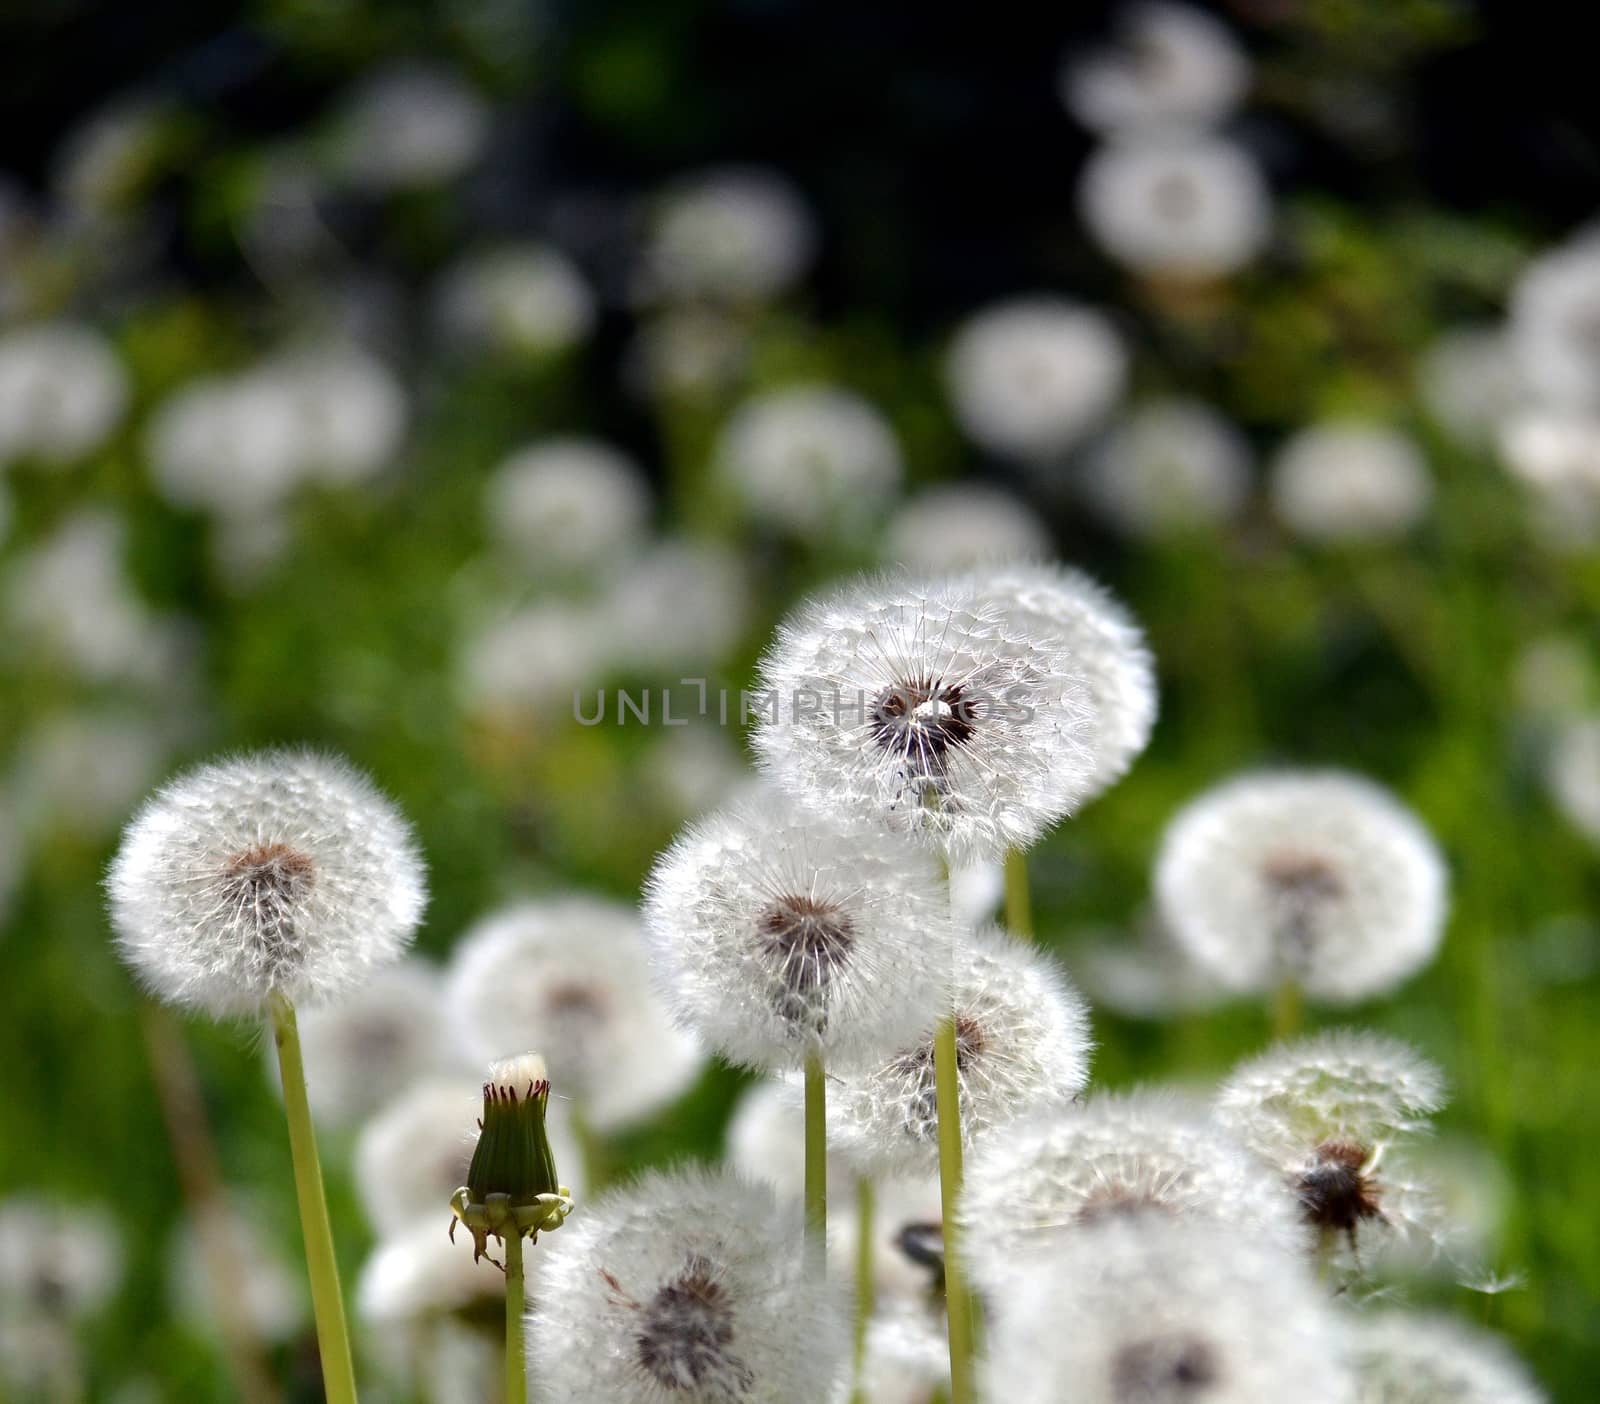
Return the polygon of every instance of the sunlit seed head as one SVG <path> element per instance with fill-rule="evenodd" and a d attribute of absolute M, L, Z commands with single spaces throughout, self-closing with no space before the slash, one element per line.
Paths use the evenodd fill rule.
<path fill-rule="evenodd" d="M 110 344 L 93 329 L 65 321 L 13 327 L 0 334 L 0 466 L 19 459 L 59 468 L 86 456 L 107 439 L 125 414 L 130 394 L 127 372 Z"/>
<path fill-rule="evenodd" d="M 495 469 L 484 489 L 484 519 L 491 534 L 521 566 L 540 576 L 597 568 L 635 545 L 645 530 L 650 510 L 650 493 L 639 467 L 619 451 L 597 440 L 568 436 L 545 439 L 515 452 Z"/>
<path fill-rule="evenodd" d="M 1335 771 L 1269 771 L 1239 776 L 1194 799 L 1169 825 L 1156 862 L 1154 885 L 1162 922 L 1190 957 L 1235 991 L 1261 991 L 1291 979 L 1316 999 L 1349 1003 L 1393 988 L 1431 960 L 1442 937 L 1447 907 L 1447 874 L 1439 850 L 1420 821 L 1388 792 L 1362 777 Z"/>
<path fill-rule="evenodd" d="M 12 1194 L 0 1201 L 0 1319 L 25 1319 L 36 1323 L 49 1318 L 77 1321 L 91 1315 L 114 1295 L 122 1281 L 124 1270 L 124 1236 L 117 1222 L 106 1207 L 97 1202 L 70 1202 L 29 1193 Z"/>
<path fill-rule="evenodd" d="M 1561 408 L 1592 411 L 1600 409 L 1600 284 L 1600 236 L 1589 230 L 1537 256 L 1522 272 L 1512 292 L 1509 331 L 1518 369 L 1525 385 L 1540 399 Z"/>
<path fill-rule="evenodd" d="M 1354 421 L 1319 425 L 1297 433 L 1283 446 L 1271 469 L 1270 493 L 1275 512 L 1294 534 L 1314 542 L 1372 542 L 1399 537 L 1424 519 L 1433 498 L 1433 479 L 1417 446 L 1399 431 Z"/>
<path fill-rule="evenodd" d="M 317 1004 L 347 993 L 397 958 L 411 940 L 425 903 L 424 867 L 408 826 L 390 802 L 345 761 L 307 751 L 276 750 L 249 754 L 199 767 L 165 786 L 131 821 L 106 880 L 119 952 L 155 995 L 220 1017 L 257 1011 L 275 991 L 296 1003 Z"/>
<path fill-rule="evenodd" d="M 1419 386 L 1430 415 L 1462 443 L 1477 447 L 1492 445 L 1502 422 L 1529 398 L 1507 334 L 1496 325 L 1455 327 L 1445 331 L 1426 348 L 1418 369 Z"/>
<path fill-rule="evenodd" d="M 537 1304 L 529 1319 L 534 1375 L 553 1396 L 578 1403 L 729 1404 L 742 1399 L 801 1404 L 829 1398 L 847 1369 L 848 1327 L 838 1292 L 805 1269 L 799 1206 L 779 1203 L 768 1190 L 719 1172 L 652 1174 L 589 1205 L 541 1250 L 543 1265 Z"/>
<path fill-rule="evenodd" d="M 884 563 L 914 571 L 956 571 L 993 563 L 1039 560 L 1050 556 L 1053 546 L 1048 526 L 1024 501 L 1002 490 L 979 483 L 964 483 L 957 486 L 924 490 L 905 501 L 892 516 L 886 528 L 881 554 Z"/>
<path fill-rule="evenodd" d="M 658 863 L 646 891 L 645 914 L 653 964 L 677 1019 L 728 1058 L 760 1068 L 797 1068 L 808 1053 L 820 1053 L 830 1065 L 880 1054 L 914 1033 L 943 1002 L 953 932 L 935 860 L 884 830 L 814 814 L 776 790 L 763 788 L 691 827 Z"/>
<path fill-rule="evenodd" d="M 565 351 L 588 336 L 597 315 L 591 290 L 574 264 L 560 251 L 542 244 L 514 244 L 467 254 L 443 273 L 434 293 L 435 319 L 446 343 L 459 353 L 486 352 L 503 356 L 551 356 Z"/>
<path fill-rule="evenodd" d="M 181 509 L 201 509 L 226 517 L 257 513 L 287 500 L 306 477 L 306 444 L 294 390 L 289 380 L 258 371 L 229 376 L 201 377 L 182 386 L 159 405 L 145 428 L 144 450 L 154 488 L 166 502 Z"/>
<path fill-rule="evenodd" d="M 1542 1404 L 1547 1397 L 1522 1363 L 1502 1340 L 1449 1316 L 1391 1309 L 1357 1317 L 1353 1324 L 1351 1350 L 1356 1376 L 1355 1404 Z"/>
<path fill-rule="evenodd" d="M 456 684 L 463 703 L 475 713 L 570 718 L 574 693 L 585 695 L 608 674 L 613 657 L 607 635 L 608 615 L 590 603 L 544 598 L 471 623 L 464 632 Z"/>
<path fill-rule="evenodd" d="M 447 70 L 414 64 L 385 67 L 364 77 L 348 97 L 334 127 L 332 154 L 339 171 L 357 185 L 375 191 L 434 186 L 458 177 L 476 161 L 488 137 L 489 116 L 485 102 L 461 77 Z"/>
<path fill-rule="evenodd" d="M 264 1342 L 278 1343 L 289 1340 L 308 1323 L 308 1305 L 303 1269 L 289 1259 L 283 1248 L 286 1241 L 264 1205 L 249 1201 L 226 1209 L 211 1209 L 211 1218 L 205 1222 L 187 1214 L 172 1235 L 168 1256 L 172 1309 L 185 1323 L 196 1325 L 213 1337 L 218 1335 L 221 1312 L 214 1292 L 215 1282 L 207 1267 L 207 1250 L 220 1242 L 232 1256 L 250 1266 L 229 1284 L 236 1296 L 230 1308 L 248 1331 Z"/>
<path fill-rule="evenodd" d="M 721 661 L 739 644 L 750 620 L 751 595 L 745 562 L 733 551 L 707 542 L 666 538 L 643 554 L 624 561 L 604 591 L 599 626 L 609 643 L 608 659 L 629 673 L 660 676 L 675 667 L 694 668 Z"/>

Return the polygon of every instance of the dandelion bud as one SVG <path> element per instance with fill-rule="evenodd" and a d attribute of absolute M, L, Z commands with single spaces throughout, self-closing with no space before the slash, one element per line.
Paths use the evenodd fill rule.
<path fill-rule="evenodd" d="M 472 1233 L 475 1259 L 484 1255 L 490 1235 L 504 1240 L 509 1235 L 536 1237 L 539 1231 L 559 1228 L 572 1206 L 570 1195 L 559 1183 L 544 1123 L 550 1088 L 543 1058 L 530 1053 L 495 1062 L 483 1087 L 483 1112 L 478 1143 L 468 1169 L 467 1181 L 450 1200 L 453 1213 Z"/>
<path fill-rule="evenodd" d="M 1442 1315 L 1388 1309 L 1358 1320 L 1353 1333 L 1352 1352 L 1357 1378 L 1356 1404 L 1543 1404 L 1545 1396 L 1522 1364 L 1501 1340 Z"/>
<path fill-rule="evenodd" d="M 1388 792 L 1362 777 L 1334 771 L 1283 771 L 1245 775 L 1210 790 L 1177 814 L 1164 838 L 1154 874 L 1161 918 L 1176 941 L 1198 964 L 1236 991 L 1263 991 L 1291 979 L 1314 998 L 1347 1003 L 1387 991 L 1426 965 L 1438 948 L 1447 911 L 1447 878 L 1442 856 L 1421 822 Z"/>

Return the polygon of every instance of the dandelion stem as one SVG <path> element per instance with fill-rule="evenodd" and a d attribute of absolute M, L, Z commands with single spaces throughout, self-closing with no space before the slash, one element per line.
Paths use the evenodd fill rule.
<path fill-rule="evenodd" d="M 525 1295 L 523 1242 L 520 1233 L 514 1229 L 505 1237 L 506 1313 L 505 1404 L 527 1404 L 526 1358 L 524 1332 Z"/>
<path fill-rule="evenodd" d="M 1281 1039 L 1293 1037 L 1300 1032 L 1303 1022 L 1303 996 L 1298 982 L 1291 978 L 1280 982 L 1274 994 L 1272 1004 L 1272 1023 L 1274 1038 Z"/>
<path fill-rule="evenodd" d="M 1004 862 L 1004 894 L 1005 926 L 1015 935 L 1031 940 L 1035 935 L 1026 855 L 1022 849 L 1008 849 Z"/>
<path fill-rule="evenodd" d="M 804 1117 L 805 1125 L 804 1180 L 805 1214 L 808 1256 L 819 1273 L 826 1270 L 826 1093 L 824 1068 L 820 1054 L 813 1052 L 807 1054 L 804 1070 Z"/>
<path fill-rule="evenodd" d="M 854 1335 L 853 1339 L 852 1404 L 866 1404 L 867 1397 L 864 1377 L 868 1327 L 875 1305 L 874 1248 L 875 1194 L 871 1179 L 862 1175 L 856 1180 L 857 1234 L 855 1270 L 856 1282 Z"/>
<path fill-rule="evenodd" d="M 967 1286 L 956 1215 L 962 1176 L 962 1159 L 956 1026 L 953 1013 L 940 1021 L 935 1034 L 934 1059 L 939 1151 L 950 1375 L 950 1404 L 971 1404 L 973 1397 L 974 1322 L 972 1300 Z"/>
<path fill-rule="evenodd" d="M 268 1003 L 279 1061 L 290 1144 L 327 1404 L 354 1404 L 357 1398 L 353 1362 L 325 1193 L 308 1100 L 296 1015 L 292 1003 L 275 990 Z"/>

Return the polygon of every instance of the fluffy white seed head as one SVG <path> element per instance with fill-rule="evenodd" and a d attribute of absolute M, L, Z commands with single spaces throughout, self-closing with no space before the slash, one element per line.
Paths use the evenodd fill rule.
<path fill-rule="evenodd" d="M 1212 1009 L 1229 998 L 1229 992 L 1205 969 L 1194 963 L 1151 912 L 1138 912 L 1129 929 L 1103 927 L 1081 932 L 1072 943 L 1068 967 L 1095 1008 L 1103 1007 L 1127 1018 L 1162 1020 L 1179 1013 Z"/>
<path fill-rule="evenodd" d="M 1225 1227 L 1146 1213 L 1087 1227 L 1067 1241 L 1051 1262 L 1019 1275 L 1006 1295 L 993 1330 L 988 1365 L 988 1396 L 1015 1404 L 1164 1404 L 1203 1399 L 1209 1404 L 1347 1404 L 1351 1397 L 1343 1327 L 1302 1262 L 1263 1242 L 1243 1239 Z"/>
<path fill-rule="evenodd" d="M 300 750 L 272 750 L 233 757 L 193 769 L 158 792 L 130 822 L 106 881 L 119 952 L 152 992 L 167 1001 L 222 1017 L 256 1012 L 275 991 L 297 1004 L 314 1005 L 350 992 L 399 956 L 413 936 L 426 902 L 424 866 L 407 822 L 367 778 L 340 759 Z"/>
<path fill-rule="evenodd" d="M 806 384 L 766 392 L 741 404 L 722 428 L 715 450 L 715 464 L 722 484 L 746 505 L 752 517 L 761 524 L 807 537 L 856 531 L 873 520 L 898 489 L 904 470 L 899 445 L 888 421 L 870 402 L 850 391 L 828 385 Z"/>
<path fill-rule="evenodd" d="M 984 564 L 1047 558 L 1054 548 L 1048 526 L 1029 506 L 1008 492 L 979 483 L 965 483 L 958 486 L 926 490 L 910 498 L 892 515 L 885 532 L 881 556 L 887 564 L 917 571 L 961 570 Z"/>
<path fill-rule="evenodd" d="M 683 180 L 663 193 L 651 223 L 639 276 L 639 294 L 646 300 L 729 302 L 761 301 L 782 293 L 804 274 L 815 253 L 818 232 L 803 196 L 778 173 L 761 168 L 735 166 L 704 171 Z"/>
<path fill-rule="evenodd" d="M 294 388 L 287 378 L 249 372 L 235 376 L 201 378 L 179 389 L 159 406 L 146 427 L 144 447 L 154 488 L 165 501 L 178 508 L 207 510 L 224 516 L 252 515 L 285 501 L 304 478 L 305 455 Z"/>
<path fill-rule="evenodd" d="M 165 773 L 177 730 L 149 719 L 141 713 L 124 707 L 84 707 L 47 717 L 20 739 L 11 781 L 17 809 L 32 824 L 49 831 L 62 830 L 97 840 L 120 825 L 133 804 Z"/>
<path fill-rule="evenodd" d="M 435 294 L 435 315 L 441 332 L 451 344 L 462 350 L 484 350 L 502 354 L 539 356 L 563 352 L 587 336 L 597 316 L 592 292 L 573 263 L 562 252 L 542 244 L 521 244 L 467 254 L 443 274 Z"/>
<path fill-rule="evenodd" d="M 942 1272 L 943 1268 L 943 1223 L 941 1193 L 937 1173 L 875 1180 L 872 1185 L 872 1257 L 875 1309 L 916 1316 L 943 1334 Z M 847 1191 L 836 1206 L 830 1181 L 828 1230 L 830 1260 L 841 1265 L 853 1261 L 859 1244 L 859 1203 L 851 1191 L 851 1180 L 840 1181 Z"/>
<path fill-rule="evenodd" d="M 751 337 L 746 324 L 726 312 L 703 305 L 667 307 L 641 325 L 623 366 L 625 379 L 635 393 L 647 397 L 696 399 L 726 390 L 738 380 L 750 359 Z"/>
<path fill-rule="evenodd" d="M 1067 1106 L 1087 1082 L 1091 1043 L 1086 1007 L 1050 957 L 994 927 L 958 941 L 955 959 L 954 1010 L 963 1143 L 969 1151 L 1000 1128 L 1023 1117 Z M 839 1152 L 866 1173 L 932 1174 L 938 1163 L 934 1060 L 934 1026 L 930 1024 L 913 1042 L 867 1068 L 842 1074 L 830 1089 L 830 1135 Z"/>
<path fill-rule="evenodd" d="M 175 1314 L 212 1334 L 217 1333 L 220 1318 L 214 1293 L 217 1285 L 207 1267 L 205 1235 L 210 1234 L 225 1245 L 232 1262 L 244 1265 L 228 1286 L 236 1295 L 230 1309 L 257 1339 L 274 1343 L 289 1341 L 306 1324 L 308 1307 L 303 1270 L 287 1260 L 278 1239 L 267 1231 L 258 1205 L 252 1206 L 211 1211 L 215 1217 L 202 1228 L 192 1216 L 186 1216 L 173 1236 L 169 1252 L 170 1286 Z"/>
<path fill-rule="evenodd" d="M 593 569 L 627 553 L 644 534 L 651 508 L 650 491 L 637 465 L 623 453 L 600 441 L 573 436 L 547 439 L 515 452 L 495 469 L 484 490 L 484 518 L 492 536 L 522 564 L 541 575 Z"/>
<path fill-rule="evenodd" d="M 367 481 L 389 465 L 400 448 L 406 429 L 409 409 L 405 390 L 392 370 L 374 356 L 351 344 L 296 349 L 280 354 L 255 373 L 282 384 L 298 443 L 299 467 L 308 479 L 342 486 Z"/>
<path fill-rule="evenodd" d="M 407 63 L 386 68 L 362 80 L 348 99 L 336 125 L 334 158 L 341 171 L 355 183 L 373 192 L 424 187 L 447 182 L 467 170 L 479 157 L 489 134 L 489 114 L 483 99 L 458 76 L 446 70 Z"/>
<path fill-rule="evenodd" d="M 449 1212 L 447 1194 L 444 1220 L 435 1212 L 404 1230 L 383 1239 L 364 1263 L 354 1290 L 355 1315 L 368 1324 L 379 1326 L 459 1312 L 473 1315 L 503 1311 L 504 1277 L 500 1267 L 487 1255 L 480 1259 L 449 1239 L 447 1228 Z M 529 1253 L 525 1267 L 530 1297 L 537 1298 L 544 1252 Z"/>
<path fill-rule="evenodd" d="M 1000 1297 L 1020 1263 L 1048 1258 L 1085 1227 L 1145 1212 L 1216 1224 L 1244 1242 L 1265 1241 L 1289 1253 L 1305 1248 L 1308 1238 L 1295 1201 L 1278 1174 L 1255 1158 L 1234 1138 L 1166 1093 L 1097 1096 L 1089 1104 L 1011 1123 L 980 1144 L 967 1168 L 960 1208 L 976 1284 Z"/>
<path fill-rule="evenodd" d="M 1247 265 L 1262 251 L 1271 235 L 1273 214 L 1270 191 L 1256 163 L 1242 147 L 1225 140 L 1197 135 L 1169 136 L 1103 146 L 1085 165 L 1078 188 L 1078 209 L 1088 232 L 1111 258 L 1141 274 L 1184 280 L 1224 277 Z"/>
<path fill-rule="evenodd" d="M 535 1376 L 550 1395 L 577 1404 L 722 1404 L 748 1398 L 770 1404 L 811 1404 L 830 1397 L 847 1367 L 848 1325 L 840 1295 L 806 1268 L 798 1207 L 777 1202 L 771 1191 L 713 1171 L 654 1174 L 598 1200 L 541 1248 L 542 1276 L 538 1304 L 530 1316 L 530 1350 Z"/>
<path fill-rule="evenodd" d="M 1228 28 L 1207 12 L 1187 5 L 1144 2 L 1122 11 L 1116 42 L 1083 55 L 1070 57 L 1062 68 L 1058 86 L 1063 103 L 1084 125 L 1101 132 L 1120 136 L 1147 131 L 1205 127 L 1227 118 L 1243 97 L 1251 78 L 1248 59 Z"/>
<path fill-rule="evenodd" d="M 1562 727 L 1554 739 L 1544 765 L 1546 784 L 1563 814 L 1594 843 L 1600 846 L 1600 716 L 1591 715 L 1577 719 Z"/>
<path fill-rule="evenodd" d="M 1088 505 L 1116 529 L 1136 538 L 1156 538 L 1217 526 L 1237 516 L 1249 494 L 1251 453 L 1247 442 L 1231 423 L 1204 403 L 1185 399 L 1164 399 L 1144 403 L 1123 418 L 1098 442 L 1084 466 L 1080 484 Z"/>
<path fill-rule="evenodd" d="M 1093 716 L 1089 743 L 1096 759 L 1085 798 L 1101 793 L 1123 775 L 1148 742 L 1156 717 L 1158 701 L 1153 659 L 1137 620 L 1115 595 L 1081 572 L 1065 566 L 1013 565 L 979 570 L 967 577 L 980 601 L 1001 607 L 1015 623 L 1033 634 L 1057 633 L 1084 681 Z"/>
<path fill-rule="evenodd" d="M 1507 333 L 1499 326 L 1464 326 L 1445 331 L 1425 351 L 1419 369 L 1419 387 L 1428 410 L 1439 423 L 1461 442 L 1475 446 L 1492 444 L 1501 423 L 1527 400 L 1528 394 Z"/>
<path fill-rule="evenodd" d="M 730 1060 L 761 1069 L 797 1068 L 813 1052 L 831 1068 L 872 1058 L 915 1038 L 946 1000 L 954 936 L 946 893 L 935 858 L 880 827 L 824 819 L 775 789 L 763 789 L 692 826 L 659 861 L 646 888 L 645 917 L 657 977 L 677 1021 Z"/>
<path fill-rule="evenodd" d="M 1600 339 L 1595 332 L 1600 323 L 1600 233 L 1591 230 L 1539 256 L 1526 267 L 1513 290 L 1509 329 L 1520 372 L 1528 387 L 1540 398 L 1558 406 L 1589 411 L 1600 410 Z"/>
<path fill-rule="evenodd" d="M 124 1268 L 124 1237 L 114 1217 L 99 1204 L 50 1200 L 26 1192 L 0 1200 L 0 1319 L 84 1318 L 105 1304 L 121 1285 Z"/>
<path fill-rule="evenodd" d="M 1434 483 L 1426 462 L 1413 440 L 1399 432 L 1380 425 L 1351 422 L 1322 424 L 1300 431 L 1283 446 L 1271 468 L 1270 493 L 1276 515 L 1297 535 L 1312 542 L 1364 542 L 1388 540 L 1400 536 L 1423 520 L 1433 500 Z"/>
<path fill-rule="evenodd" d="M 1128 353 L 1118 332 L 1102 314 L 1051 295 L 1035 295 L 1000 303 L 973 316 L 957 330 L 944 364 L 947 388 L 962 428 L 981 448 L 1026 462 L 1049 464 L 1061 459 L 1114 405 L 1123 392 L 1128 372 Z"/>
<path fill-rule="evenodd" d="M 873 1404 L 933 1404 L 949 1381 L 947 1326 L 941 1312 L 930 1306 L 891 1303 L 877 1307 L 867 1326 L 866 1350 L 862 1377 L 865 1396 Z"/>
<path fill-rule="evenodd" d="M 441 981 L 435 967 L 420 959 L 406 959 L 375 974 L 372 979 L 337 1002 L 305 1011 L 299 1021 L 308 1095 L 314 1117 L 331 1126 L 348 1126 L 382 1106 L 400 1089 L 427 1074 L 444 1070 L 458 1062 L 443 1015 Z M 275 1050 L 267 1049 L 269 1076 L 278 1076 Z"/>
<path fill-rule="evenodd" d="M 613 662 L 605 612 L 591 604 L 541 598 L 525 606 L 471 624 L 465 632 L 459 664 L 458 688 L 464 703 L 474 711 L 514 711 L 524 709 L 555 714 L 569 711 L 574 693 L 596 686 L 607 674 Z"/>
<path fill-rule="evenodd" d="M 665 539 L 643 554 L 628 561 L 607 587 L 603 602 L 603 625 L 614 661 L 629 674 L 645 674 L 655 681 L 675 667 L 693 668 L 722 660 L 738 644 L 748 625 L 751 598 L 744 564 L 732 550 L 708 542 Z"/>
<path fill-rule="evenodd" d="M 129 400 L 128 376 L 114 350 L 98 332 L 72 323 L 60 322 L 18 327 L 0 334 L 0 467 L 15 459 L 27 459 L 58 467 L 86 456 L 101 444 L 120 422 Z"/>
<path fill-rule="evenodd" d="M 1075 659 L 1056 631 L 1037 632 L 976 595 L 969 583 L 894 577 L 862 581 L 810 601 L 784 622 L 762 665 L 753 745 L 764 768 L 783 787 L 823 815 L 865 814 L 947 851 L 958 862 L 1028 846 L 1087 795 L 1095 775 L 1094 708 Z"/>
<path fill-rule="evenodd" d="M 1500 1339 L 1444 1315 L 1390 1309 L 1354 1319 L 1351 1349 L 1357 1384 L 1354 1404 L 1544 1404 L 1546 1397 L 1522 1363 Z"/>
<path fill-rule="evenodd" d="M 471 1057 L 487 1061 L 532 1040 L 547 1060 L 556 1099 L 570 1099 L 597 1129 L 612 1128 L 651 1114 L 684 1091 L 702 1069 L 703 1055 L 694 1040 L 673 1027 L 650 982 L 638 917 L 630 907 L 597 898 L 573 896 L 517 902 L 490 915 L 473 927 L 456 946 L 447 977 L 445 1006 L 460 1045 Z"/>
<path fill-rule="evenodd" d="M 1269 771 L 1243 775 L 1209 790 L 1179 812 L 1167 829 L 1155 866 L 1155 891 L 1163 924 L 1191 957 L 1234 991 L 1262 991 L 1292 979 L 1315 999 L 1351 1003 L 1392 989 L 1431 961 L 1440 943 L 1447 907 L 1447 875 L 1442 856 L 1421 822 L 1386 790 L 1361 777 L 1337 771 Z"/>

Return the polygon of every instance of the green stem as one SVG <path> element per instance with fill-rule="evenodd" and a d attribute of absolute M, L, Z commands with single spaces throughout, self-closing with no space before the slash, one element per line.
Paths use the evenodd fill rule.
<path fill-rule="evenodd" d="M 1301 1031 L 1304 1011 L 1303 995 L 1299 985 L 1293 978 L 1282 980 L 1275 991 L 1272 1002 L 1272 1030 L 1275 1039 L 1285 1039 L 1294 1037 Z"/>
<path fill-rule="evenodd" d="M 506 1305 L 505 1404 L 527 1404 L 527 1379 L 524 1328 L 525 1297 L 522 1236 L 514 1230 L 503 1240 L 505 1245 Z"/>
<path fill-rule="evenodd" d="M 1035 937 L 1026 855 L 1022 849 L 1012 849 L 1007 852 L 1004 862 L 1004 900 L 1005 926 L 1015 935 L 1031 940 Z"/>
<path fill-rule="evenodd" d="M 873 1182 L 863 1175 L 856 1181 L 857 1227 L 856 1261 L 855 1265 L 856 1291 L 853 1347 L 852 1404 L 866 1404 L 865 1369 L 868 1327 L 875 1306 L 874 1241 L 875 1200 Z"/>
<path fill-rule="evenodd" d="M 813 1051 L 807 1054 L 804 1069 L 804 1112 L 805 1134 L 804 1163 L 804 1198 L 809 1257 L 819 1272 L 826 1271 L 826 1095 L 825 1076 L 821 1055 Z"/>
<path fill-rule="evenodd" d="M 935 1033 L 934 1056 L 947 1314 L 951 1404 L 970 1404 L 974 1397 L 974 1335 L 973 1302 L 967 1285 L 956 1210 L 962 1181 L 962 1152 L 959 1099 L 959 1074 L 954 1014 L 941 1020 Z"/>
<path fill-rule="evenodd" d="M 285 996 L 275 991 L 269 999 L 269 1011 L 279 1060 L 295 1181 L 327 1404 L 355 1404 L 357 1396 L 352 1355 L 318 1153 L 308 1100 L 295 1008 Z"/>

